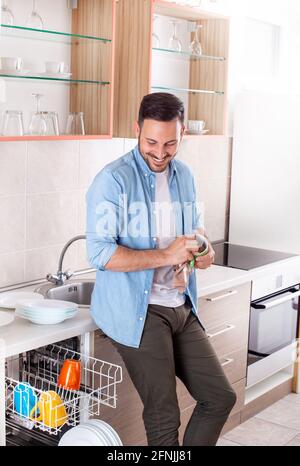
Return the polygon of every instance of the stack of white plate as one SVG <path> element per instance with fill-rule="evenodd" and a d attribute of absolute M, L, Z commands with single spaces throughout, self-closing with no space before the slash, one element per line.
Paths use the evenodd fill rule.
<path fill-rule="evenodd" d="M 6 292 L 0 293 L 0 308 L 6 309 L 10 309 L 14 310 L 17 306 L 18 302 L 25 299 L 36 300 L 40 300 L 44 298 L 45 297 L 41 294 L 35 292 L 13 291 L 8 291 L 10 292 Z"/>
<path fill-rule="evenodd" d="M 59 446 L 122 446 L 121 440 L 117 433 L 110 425 L 103 421 L 97 419 L 91 419 L 86 422 L 75 427 L 67 431 L 62 437 L 59 442 Z"/>
<path fill-rule="evenodd" d="M 66 301 L 44 299 L 42 300 L 32 300 L 22 300 L 18 302 L 16 309 L 16 315 L 22 318 L 27 319 L 36 324 L 45 325 L 51 325 L 60 323 L 64 321 L 73 317 L 78 311 L 78 304 Z"/>

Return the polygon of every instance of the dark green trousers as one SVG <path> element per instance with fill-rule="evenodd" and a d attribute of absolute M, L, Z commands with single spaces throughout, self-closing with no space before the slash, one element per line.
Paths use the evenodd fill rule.
<path fill-rule="evenodd" d="M 117 349 L 123 360 L 134 385 L 144 405 L 143 418 L 149 446 L 178 446 L 178 431 L 180 424 L 180 413 L 176 391 L 176 376 L 182 381 L 191 395 L 197 403 L 185 431 L 183 442 L 183 446 L 214 446 L 217 442 L 221 431 L 236 401 L 236 394 L 229 383 L 212 346 L 204 330 L 191 310 L 191 306 L 187 303 L 182 306 L 175 308 L 153 305 L 149 305 L 140 347 L 136 348 L 126 346 L 111 340 Z"/>

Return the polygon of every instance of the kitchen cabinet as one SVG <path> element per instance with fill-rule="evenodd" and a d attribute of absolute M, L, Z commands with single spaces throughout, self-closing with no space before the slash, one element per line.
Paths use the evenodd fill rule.
<path fill-rule="evenodd" d="M 151 92 L 169 92 L 175 94 L 184 101 L 187 111 L 187 120 L 204 120 L 210 136 L 227 134 L 227 91 L 229 18 L 187 6 L 183 6 L 161 0 L 119 0 L 117 4 L 116 25 L 116 56 L 114 122 L 114 135 L 120 137 L 134 137 L 133 123 L 137 118 L 139 106 L 143 96 Z M 168 40 L 172 33 L 171 19 L 178 19 L 181 31 L 182 51 L 176 52 L 169 48 Z M 204 53 L 200 56 L 191 55 L 188 47 L 194 36 L 193 30 L 197 24 L 202 25 L 200 38 Z M 153 30 L 160 38 L 159 46 L 153 43 Z M 154 26 L 152 21 L 158 16 Z"/>
<path fill-rule="evenodd" d="M 114 73 L 115 0 L 77 0 L 76 2 L 56 0 L 51 2 L 37 3 L 38 12 L 44 21 L 43 29 L 26 26 L 26 17 L 32 6 L 31 0 L 18 0 L 13 3 L 14 25 L 2 24 L 0 30 L 0 57 L 21 57 L 24 65 L 18 70 L 4 68 L 4 61 L 0 70 L 0 81 L 5 90 L 5 101 L 0 104 L 2 120 L 0 141 L 48 139 L 99 139 L 112 137 Z M 31 125 L 31 114 L 36 110 L 34 101 L 32 97 L 33 93 L 42 95 L 39 111 L 43 112 L 36 124 Z M 17 120 L 7 114 L 9 125 L 5 125 L 7 111 L 17 110 L 22 113 Z M 58 118 L 58 123 L 53 124 L 53 111 Z M 77 119 L 77 124 L 72 126 L 72 120 Z M 24 125 L 19 122 L 21 117 Z"/>

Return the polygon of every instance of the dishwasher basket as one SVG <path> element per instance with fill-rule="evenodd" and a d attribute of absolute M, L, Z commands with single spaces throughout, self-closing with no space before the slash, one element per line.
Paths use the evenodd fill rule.
<path fill-rule="evenodd" d="M 69 427 L 76 426 L 79 422 L 87 420 L 91 416 L 99 416 L 101 405 L 106 405 L 116 409 L 117 401 L 117 386 L 122 380 L 122 370 L 121 366 L 97 359 L 69 349 L 53 344 L 23 354 L 9 360 L 6 366 L 6 405 L 7 415 L 18 423 L 30 429 L 37 428 L 52 435 L 56 435 Z M 63 364 L 66 359 L 78 360 L 81 364 L 81 383 L 80 390 L 70 390 L 60 387 L 57 382 Z M 23 393 L 17 404 L 17 392 L 20 388 L 21 383 Z M 30 418 L 30 412 L 32 408 L 32 397 L 35 405 L 34 413 Z"/>

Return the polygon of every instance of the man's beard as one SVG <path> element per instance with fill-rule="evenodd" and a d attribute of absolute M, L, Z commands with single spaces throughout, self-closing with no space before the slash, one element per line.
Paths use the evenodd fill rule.
<path fill-rule="evenodd" d="M 150 170 L 152 170 L 151 165 L 150 167 L 149 160 L 152 160 L 159 162 L 157 163 L 162 162 L 162 160 L 157 158 L 155 155 L 150 152 L 145 152 L 144 154 L 141 150 L 140 143 L 140 138 L 138 141 L 138 146 L 140 154 L 142 155 Z M 176 153 L 172 155 L 173 154 L 166 153 L 164 158 L 163 159 L 164 162 L 165 161 L 168 159 L 168 163 L 170 163 L 172 159 L 176 156 L 177 152 Z M 166 168 L 167 167 L 163 164 L 161 164 L 162 166 L 160 171 L 159 168 L 160 167 L 154 167 L 157 169 L 154 171 L 159 172 L 163 172 Z"/>

